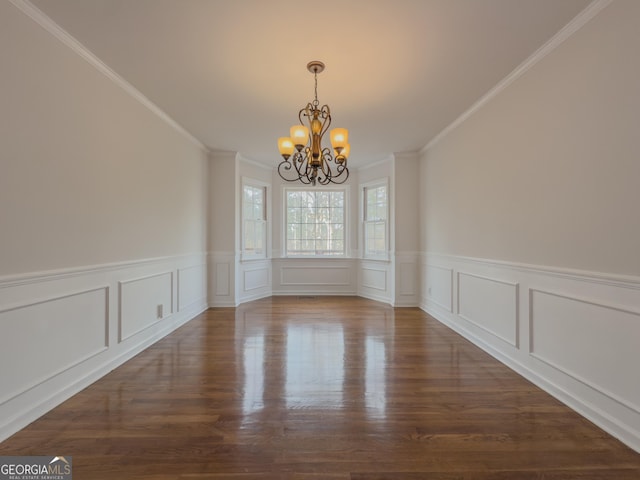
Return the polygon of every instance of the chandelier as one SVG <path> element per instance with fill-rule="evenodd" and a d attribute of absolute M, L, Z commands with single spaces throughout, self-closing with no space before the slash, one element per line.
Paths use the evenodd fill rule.
<path fill-rule="evenodd" d="M 331 117 L 330 110 L 328 105 L 319 106 L 317 91 L 317 75 L 323 71 L 325 67 L 324 63 L 317 61 L 313 61 L 307 64 L 307 69 L 314 74 L 315 86 L 315 99 L 300 110 L 298 115 L 300 124 L 292 126 L 290 130 L 290 137 L 279 137 L 278 142 L 279 151 L 284 159 L 278 166 L 278 172 L 281 178 L 289 182 L 298 181 L 316 186 L 316 182 L 322 185 L 332 183 L 341 184 L 345 182 L 349 175 L 347 160 L 350 149 L 348 142 L 348 130 L 343 128 L 333 128 L 330 133 L 330 139 L 333 151 L 333 155 L 328 147 L 323 148 L 321 142 L 331 123 Z"/>

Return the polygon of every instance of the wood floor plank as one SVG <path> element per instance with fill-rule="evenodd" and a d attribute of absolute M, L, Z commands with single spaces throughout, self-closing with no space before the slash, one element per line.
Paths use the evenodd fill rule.
<path fill-rule="evenodd" d="M 640 479 L 640 456 L 417 308 L 395 308 L 357 297 L 272 297 L 233 308 L 210 309 L 2 443 L 0 455 L 73 455 L 74 477 L 81 479 L 131 478 L 147 480 L 215 480 L 219 479 L 436 480 L 623 480 Z"/>

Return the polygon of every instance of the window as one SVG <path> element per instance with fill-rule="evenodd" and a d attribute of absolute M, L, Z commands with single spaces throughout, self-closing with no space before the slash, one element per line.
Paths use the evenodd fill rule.
<path fill-rule="evenodd" d="M 369 185 L 363 187 L 363 223 L 364 253 L 365 257 L 374 258 L 388 258 L 388 188 L 386 183 L 382 184 L 381 183 Z"/>
<path fill-rule="evenodd" d="M 286 255 L 291 256 L 345 256 L 345 190 L 301 190 L 285 189 L 286 241 Z"/>
<path fill-rule="evenodd" d="M 266 258 L 266 187 L 247 184 L 243 184 L 242 209 L 242 226 L 243 258 Z"/>

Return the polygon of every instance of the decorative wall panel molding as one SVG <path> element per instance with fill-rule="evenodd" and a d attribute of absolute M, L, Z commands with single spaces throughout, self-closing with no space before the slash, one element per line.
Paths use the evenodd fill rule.
<path fill-rule="evenodd" d="M 387 269 L 383 268 L 374 268 L 365 266 L 361 266 L 361 275 L 360 286 L 363 287 L 378 290 L 386 293 L 388 288 L 387 283 Z"/>
<path fill-rule="evenodd" d="M 357 293 L 358 295 L 369 299 L 386 303 L 393 305 L 393 260 L 361 259 L 357 263 Z"/>
<path fill-rule="evenodd" d="M 457 272 L 457 310 L 459 317 L 482 329 L 513 346 L 518 348 L 518 284 L 463 272 Z"/>
<path fill-rule="evenodd" d="M 119 341 L 121 342 L 140 332 L 173 313 L 173 271 L 161 273 L 119 282 Z"/>
<path fill-rule="evenodd" d="M 418 264 L 415 260 L 410 262 L 397 262 L 399 267 L 398 284 L 398 294 L 402 296 L 415 296 L 417 292 L 418 282 Z"/>
<path fill-rule="evenodd" d="M 206 257 L 203 253 L 159 258 L 6 276 L 0 279 L 0 376 L 3 382 L 0 395 L 0 441 L 6 438 L 206 309 L 206 279 L 196 272 L 203 271 Z M 174 306 L 179 296 L 182 300 L 180 311 L 176 312 Z M 183 280 L 180 294 L 177 288 L 179 276 Z M 35 349 L 38 355 L 29 355 Z"/>
<path fill-rule="evenodd" d="M 421 265 L 419 252 L 396 252 L 394 259 L 395 263 L 394 288 L 394 300 L 393 305 L 396 306 L 414 307 L 420 305 L 420 297 L 421 289 L 420 285 Z"/>
<path fill-rule="evenodd" d="M 243 284 L 244 291 L 248 291 L 265 288 L 269 287 L 269 268 L 264 266 L 263 267 L 248 269 L 244 269 L 244 286 Z"/>
<path fill-rule="evenodd" d="M 215 266 L 215 296 L 226 296 L 230 295 L 232 264 L 226 263 L 216 263 Z"/>
<path fill-rule="evenodd" d="M 289 295 L 304 294 L 325 295 L 356 295 L 358 291 L 357 286 L 357 272 L 358 260 L 349 258 L 329 259 L 273 258 L 272 263 L 272 291 L 274 295 Z"/>
<path fill-rule="evenodd" d="M 605 304 L 592 299 L 583 299 L 559 293 L 530 289 L 530 349 L 531 355 L 567 375 L 604 394 L 640 415 L 640 381 L 631 381 L 628 375 L 623 374 L 625 366 L 638 361 L 638 351 L 640 347 L 640 312 L 623 307 Z"/>
<path fill-rule="evenodd" d="M 238 294 L 238 303 L 250 301 L 269 296 L 272 294 L 272 263 L 270 259 L 265 259 L 261 260 L 255 260 L 240 262 L 239 269 L 242 280 Z"/>
<path fill-rule="evenodd" d="M 206 264 L 200 264 L 177 269 L 177 310 L 181 311 L 189 306 L 198 302 L 202 302 L 206 300 L 207 292 L 206 286 L 207 280 Z"/>
<path fill-rule="evenodd" d="M 422 291 L 421 308 L 631 447 L 640 452 L 640 382 L 634 381 L 640 361 L 640 278 L 597 272 L 589 272 L 492 260 L 426 253 L 422 257 L 421 281 Z M 450 291 L 457 300 L 455 313 L 447 305 Z M 458 279 L 451 288 L 451 275 Z"/>
<path fill-rule="evenodd" d="M 109 287 L 105 286 L 83 291 L 74 292 L 44 300 L 34 300 L 33 302 L 0 310 L 0 325 L 3 333 L 0 337 L 0 376 L 2 383 L 0 398 L 0 405 L 70 368 L 107 349 L 108 345 L 108 313 Z"/>
<path fill-rule="evenodd" d="M 453 312 L 453 269 L 434 264 L 426 263 L 426 276 L 422 282 L 426 289 L 426 296 L 430 302 L 449 312 Z"/>
<path fill-rule="evenodd" d="M 309 265 L 305 266 L 282 266 L 280 270 L 281 276 L 280 284 L 284 286 L 349 286 L 349 268 L 345 266 L 332 266 Z"/>
<path fill-rule="evenodd" d="M 235 252 L 211 252 L 208 256 L 208 301 L 210 306 L 215 307 L 221 307 L 236 306 L 237 302 L 235 289 L 236 273 L 236 267 L 237 261 Z"/>

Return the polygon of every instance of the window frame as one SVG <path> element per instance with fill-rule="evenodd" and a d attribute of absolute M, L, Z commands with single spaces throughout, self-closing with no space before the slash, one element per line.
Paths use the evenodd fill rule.
<path fill-rule="evenodd" d="M 283 186 L 282 191 L 282 213 L 283 217 L 282 226 L 282 254 L 284 258 L 297 259 L 339 259 L 350 258 L 349 241 L 350 236 L 349 227 L 349 218 L 350 190 L 347 184 L 342 186 L 324 186 L 312 188 L 296 187 Z M 308 192 L 312 193 L 323 192 L 335 192 L 337 191 L 343 193 L 343 250 L 341 254 L 329 255 L 324 255 L 320 254 L 310 255 L 290 254 L 288 247 L 288 230 L 289 225 L 287 212 L 288 208 L 288 192 Z"/>
<path fill-rule="evenodd" d="M 388 261 L 390 258 L 390 222 L 391 208 L 390 210 L 391 196 L 389 182 L 389 178 L 384 178 L 365 183 L 360 185 L 361 201 L 361 226 L 362 248 L 362 258 L 367 259 Z M 380 188 L 385 186 L 386 192 L 386 218 L 383 220 L 367 220 L 368 211 L 367 194 L 369 190 Z M 367 225 L 375 223 L 384 222 L 384 228 L 385 242 L 384 251 L 376 251 L 372 252 L 368 250 L 368 239 L 367 234 L 368 230 Z"/>
<path fill-rule="evenodd" d="M 269 247 L 268 243 L 269 239 L 269 196 L 270 184 L 246 177 L 242 177 L 241 186 L 240 197 L 241 240 L 241 260 L 260 260 L 267 259 Z M 245 218 L 245 187 L 262 190 L 263 196 L 262 214 L 263 218 L 259 220 Z M 263 251 L 259 253 L 249 252 L 246 248 L 246 221 L 254 221 L 262 224 L 262 235 Z"/>

